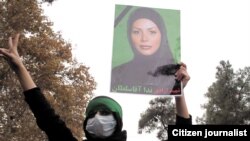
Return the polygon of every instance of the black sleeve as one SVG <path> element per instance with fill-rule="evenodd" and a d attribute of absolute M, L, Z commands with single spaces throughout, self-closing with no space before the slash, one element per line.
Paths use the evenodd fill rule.
<path fill-rule="evenodd" d="M 185 118 L 178 115 L 176 115 L 176 125 L 192 125 L 192 117 L 193 116 L 189 115 L 189 118 Z"/>
<path fill-rule="evenodd" d="M 24 93 L 26 102 L 27 102 L 36 119 L 37 123 L 37 124 L 41 130 L 42 130 L 47 134 L 49 141 L 77 141 L 72 134 L 72 133 L 66 125 L 64 121 L 63 122 L 57 114 L 56 115 L 54 109 L 52 108 L 44 96 L 41 92 L 40 88 L 37 87 L 26 91 Z"/>

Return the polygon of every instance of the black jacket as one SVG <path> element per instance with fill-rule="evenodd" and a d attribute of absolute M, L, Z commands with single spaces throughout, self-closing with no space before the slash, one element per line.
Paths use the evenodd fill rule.
<path fill-rule="evenodd" d="M 77 140 L 73 135 L 69 128 L 68 128 L 63 120 L 56 114 L 54 110 L 47 101 L 43 94 L 41 92 L 40 88 L 37 87 L 26 91 L 24 93 L 26 102 L 27 102 L 36 119 L 37 124 L 41 130 L 42 130 L 47 134 L 49 141 L 77 141 Z M 104 141 L 126 141 L 126 131 L 121 131 L 123 132 L 119 133 L 112 138 L 101 140 Z M 191 118 L 187 119 L 177 116 L 176 120 L 176 124 L 191 124 Z M 90 139 L 86 140 L 87 141 L 94 141 L 96 140 Z"/>

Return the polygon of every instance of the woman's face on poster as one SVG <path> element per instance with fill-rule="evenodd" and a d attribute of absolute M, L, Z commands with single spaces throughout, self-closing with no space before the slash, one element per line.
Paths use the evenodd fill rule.
<path fill-rule="evenodd" d="M 135 21 L 132 26 L 131 36 L 132 42 L 134 45 L 134 46 L 141 54 L 146 55 L 151 55 L 153 54 L 159 49 L 161 41 L 161 33 L 157 25 L 152 21 L 148 19 L 143 18 Z"/>

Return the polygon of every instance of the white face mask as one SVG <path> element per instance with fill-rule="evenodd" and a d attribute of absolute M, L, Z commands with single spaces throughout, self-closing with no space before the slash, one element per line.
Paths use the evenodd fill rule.
<path fill-rule="evenodd" d="M 115 130 L 116 124 L 117 124 L 115 119 L 113 115 L 107 115 L 103 116 L 97 113 L 95 116 L 95 117 L 88 119 L 86 127 L 86 129 L 89 133 L 93 134 L 98 137 L 103 138 L 105 138 L 111 135 L 112 135 Z"/>

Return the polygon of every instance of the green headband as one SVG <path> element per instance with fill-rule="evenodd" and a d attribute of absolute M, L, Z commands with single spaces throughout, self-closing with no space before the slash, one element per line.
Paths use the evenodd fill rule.
<path fill-rule="evenodd" d="M 93 111 L 95 111 L 95 107 L 96 108 L 102 105 L 106 106 L 107 108 L 113 112 L 117 113 L 117 114 L 122 120 L 122 109 L 119 103 L 117 102 L 113 99 L 109 97 L 105 96 L 100 96 L 96 97 L 90 101 L 86 109 L 86 116 L 88 117 L 89 114 Z"/>

